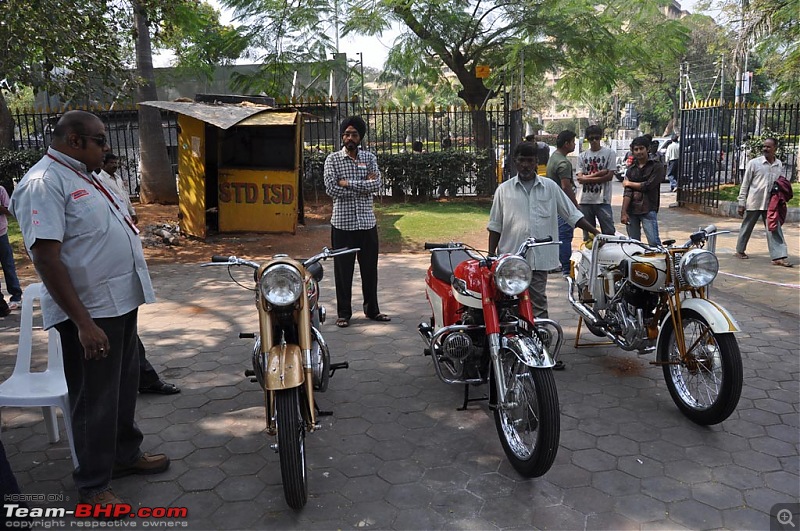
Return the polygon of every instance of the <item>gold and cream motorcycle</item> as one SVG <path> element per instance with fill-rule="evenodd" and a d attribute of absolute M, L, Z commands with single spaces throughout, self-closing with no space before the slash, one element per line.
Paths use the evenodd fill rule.
<path fill-rule="evenodd" d="M 211 262 L 201 266 L 227 266 L 232 280 L 241 286 L 255 292 L 254 302 L 258 313 L 259 333 L 242 333 L 238 337 L 255 339 L 252 354 L 252 368 L 245 371 L 246 376 L 263 388 L 268 434 L 277 438 L 277 443 L 271 446 L 278 452 L 284 493 L 287 504 L 294 509 L 301 509 L 307 501 L 308 487 L 307 483 L 305 434 L 319 428 L 316 417 L 332 413 L 319 410 L 315 400 L 315 393 L 326 391 L 329 378 L 337 369 L 348 368 L 348 362 L 331 363 L 329 349 L 319 329 L 326 316 L 325 308 L 319 304 L 320 292 L 319 283 L 323 276 L 322 261 L 335 256 L 357 252 L 358 248 L 331 250 L 323 248 L 322 252 L 304 261 L 294 260 L 286 255 L 276 254 L 264 264 L 236 257 L 214 256 Z M 254 270 L 253 285 L 244 285 L 235 278 L 230 269 L 239 266 L 249 267 Z"/>
<path fill-rule="evenodd" d="M 666 241 L 660 246 L 652 246 L 626 237 L 602 235 L 596 237 L 590 247 L 572 253 L 571 272 L 568 278 L 570 304 L 593 334 L 607 338 L 624 350 L 643 354 L 655 351 L 655 360 L 651 364 L 661 366 L 670 395 L 681 412 L 694 422 L 705 426 L 722 422 L 736 409 L 742 390 L 743 370 L 740 351 L 734 334 L 740 331 L 739 325 L 729 311 L 708 298 L 708 291 L 718 272 L 719 263 L 714 253 L 705 247 L 710 238 L 722 233 L 711 225 L 692 234 L 685 244 L 676 246 L 674 241 Z"/>

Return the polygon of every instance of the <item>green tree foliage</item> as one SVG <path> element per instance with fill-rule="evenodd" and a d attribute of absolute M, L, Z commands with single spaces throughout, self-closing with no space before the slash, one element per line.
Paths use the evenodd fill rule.
<path fill-rule="evenodd" d="M 28 86 L 38 90 L 47 90 L 60 95 L 67 100 L 76 95 L 85 95 L 98 86 L 114 88 L 119 82 L 119 66 L 121 62 L 121 49 L 117 36 L 115 9 L 102 0 L 44 0 L 33 2 L 26 0 L 5 0 L 0 3 L 0 80 L 6 81 L 4 87 Z M 10 147 L 13 137 L 11 116 L 5 98 L 0 93 L 0 147 Z"/>
<path fill-rule="evenodd" d="M 800 103 L 800 3 L 796 0 L 752 0 L 745 3 L 744 21 L 738 50 L 743 51 L 753 45 L 764 60 L 760 71 L 769 76 L 775 84 L 772 100 L 789 103 Z M 739 5 L 738 0 L 735 4 L 728 0 L 728 6 Z"/>

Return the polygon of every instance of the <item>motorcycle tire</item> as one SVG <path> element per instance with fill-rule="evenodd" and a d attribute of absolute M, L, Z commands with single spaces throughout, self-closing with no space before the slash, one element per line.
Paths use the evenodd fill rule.
<path fill-rule="evenodd" d="M 301 414 L 301 388 L 296 387 L 275 392 L 278 449 L 282 481 L 285 499 L 287 503 L 292 509 L 299 510 L 307 503 L 307 477 L 305 453 L 305 432 L 303 418 Z"/>
<path fill-rule="evenodd" d="M 681 361 L 672 321 L 668 320 L 662 333 L 663 337 L 658 346 L 657 360 L 661 363 L 666 384 L 673 401 L 684 415 L 699 425 L 711 425 L 719 423 L 728 418 L 738 405 L 743 385 L 743 370 L 741 354 L 736 340 L 732 333 L 717 334 L 713 332 L 704 318 L 694 311 L 683 311 L 682 316 L 682 325 L 686 345 L 692 349 L 687 353 L 688 363 Z"/>
<path fill-rule="evenodd" d="M 505 454 L 515 470 L 523 476 L 529 478 L 543 476 L 551 467 L 557 454 L 560 438 L 560 415 L 557 391 L 554 377 L 551 369 L 533 369 L 521 362 L 513 352 L 506 350 L 500 352 L 508 396 L 506 401 L 517 405 L 512 408 L 504 408 L 498 394 L 492 393 L 499 398 L 494 414 L 496 428 Z M 494 378 L 491 378 L 492 386 L 496 387 Z"/>

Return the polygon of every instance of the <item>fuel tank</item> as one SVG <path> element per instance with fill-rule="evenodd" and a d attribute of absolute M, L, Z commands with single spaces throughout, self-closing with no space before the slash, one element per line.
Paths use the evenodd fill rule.
<path fill-rule="evenodd" d="M 647 291 L 659 291 L 665 286 L 667 279 L 667 262 L 664 253 L 649 251 L 646 246 L 638 242 L 622 237 L 597 237 L 592 255 L 594 269 L 592 277 L 597 278 L 603 275 L 608 268 L 621 265 L 628 279 L 635 285 Z"/>

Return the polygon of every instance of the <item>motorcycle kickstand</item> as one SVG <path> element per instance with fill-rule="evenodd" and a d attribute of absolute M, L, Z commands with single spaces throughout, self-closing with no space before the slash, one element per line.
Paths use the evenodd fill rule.
<path fill-rule="evenodd" d="M 457 407 L 457 411 L 463 411 L 467 410 L 469 402 L 473 402 L 482 401 L 488 400 L 488 396 L 484 396 L 479 398 L 469 398 L 469 390 L 470 384 L 464 384 L 464 401 L 462 407 L 458 408 Z"/>
<path fill-rule="evenodd" d="M 329 367 L 329 375 L 328 373 L 329 378 L 333 376 L 338 369 L 349 369 L 349 362 L 345 361 L 344 362 L 332 363 Z"/>
<path fill-rule="evenodd" d="M 315 400 L 314 404 L 314 408 L 316 412 L 316 416 L 320 417 L 325 416 L 331 416 L 333 415 L 333 411 L 325 410 L 321 410 L 317 402 Z"/>

